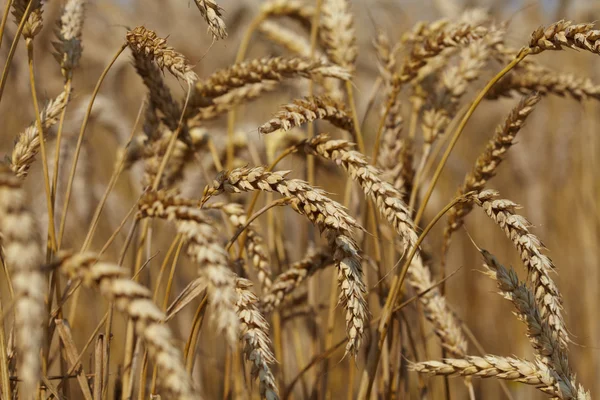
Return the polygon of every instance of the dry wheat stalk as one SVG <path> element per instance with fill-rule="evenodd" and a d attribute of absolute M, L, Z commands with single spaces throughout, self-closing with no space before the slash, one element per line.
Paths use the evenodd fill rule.
<path fill-rule="evenodd" d="M 533 54 L 537 54 L 547 50 L 562 50 L 562 46 L 574 49 L 581 49 L 589 51 L 593 53 L 600 54 L 600 30 L 594 30 L 594 23 L 573 24 L 571 21 L 561 20 L 546 28 L 540 27 L 533 32 L 529 44 L 529 49 Z"/>
<path fill-rule="evenodd" d="M 172 74 L 176 77 L 185 81 L 191 86 L 199 77 L 192 71 L 192 68 L 185 56 L 179 53 L 167 45 L 166 39 L 158 37 L 154 31 L 148 29 L 143 26 L 139 26 L 127 32 L 126 39 L 130 48 L 133 52 L 151 59 L 162 69 L 166 68 Z"/>
<path fill-rule="evenodd" d="M 35 397 L 37 387 L 41 377 L 41 369 L 40 350 L 43 344 L 44 332 L 47 319 L 45 301 L 47 289 L 47 283 L 45 277 L 40 268 L 43 262 L 42 244 L 37 224 L 27 205 L 26 194 L 21 185 L 22 180 L 13 173 L 7 165 L 1 165 L 0 170 L 0 231 L 2 235 L 3 261 L 7 267 L 14 292 L 14 304 L 19 378 L 23 382 L 20 397 L 24 399 L 31 399 Z"/>
<path fill-rule="evenodd" d="M 263 238 L 255 228 L 254 224 L 250 224 L 246 229 L 246 238 L 245 245 L 248 258 L 256 270 L 258 275 L 258 280 L 261 285 L 261 289 L 265 292 L 269 291 L 272 285 L 272 273 L 268 250 L 265 246 Z M 234 203 L 213 203 L 204 207 L 222 210 L 227 216 L 229 220 L 236 229 L 244 226 L 247 222 L 246 212 L 240 204 Z"/>
<path fill-rule="evenodd" d="M 223 39 L 227 38 L 226 26 L 222 18 L 222 10 L 214 0 L 194 0 L 196 5 L 205 19 L 211 32 L 214 39 Z"/>
<path fill-rule="evenodd" d="M 345 69 L 325 61 L 313 60 L 297 57 L 288 58 L 280 57 L 273 58 L 265 58 L 243 61 L 227 68 L 216 72 L 206 79 L 196 83 L 195 90 L 195 96 L 214 97 L 223 95 L 233 89 L 252 83 L 256 83 L 268 80 L 280 81 L 286 78 L 300 76 L 308 78 L 325 77 L 331 77 L 343 80 L 350 80 L 350 73 Z"/>
<path fill-rule="evenodd" d="M 208 293 L 212 309 L 212 320 L 216 325 L 218 330 L 223 332 L 231 346 L 236 345 L 239 329 L 239 320 L 236 315 L 234 306 L 236 301 L 235 286 L 235 275 L 230 269 L 230 263 L 227 253 L 222 245 L 218 243 L 218 235 L 212 221 L 205 216 L 203 211 L 198 208 L 190 207 L 185 199 L 178 198 L 163 191 L 146 193 L 138 202 L 139 210 L 137 217 L 142 218 L 148 217 L 166 219 L 176 224 L 178 232 L 183 235 L 188 244 L 187 253 L 198 266 L 198 273 L 208 286 Z"/>
<path fill-rule="evenodd" d="M 278 391 L 275 383 L 275 379 L 269 366 L 276 363 L 275 358 L 270 348 L 271 344 L 268 333 L 269 329 L 268 324 L 258 309 L 259 299 L 250 289 L 253 283 L 245 279 L 239 278 L 236 281 L 236 290 L 238 298 L 236 304 L 236 309 L 242 325 L 241 335 L 245 343 L 244 352 L 247 361 L 252 363 L 251 373 L 254 378 L 258 378 L 260 383 L 259 389 L 262 398 L 269 400 L 275 400 L 279 399 Z"/>
<path fill-rule="evenodd" d="M 484 249 L 480 249 L 488 275 L 496 281 L 502 296 L 509 300 L 515 305 L 517 318 L 527 325 L 527 335 L 540 360 L 556 373 L 556 378 L 564 396 L 571 398 L 576 396 L 577 386 L 570 368 L 566 349 L 562 345 L 558 336 L 541 317 L 540 311 L 534 295 L 526 285 L 520 282 L 516 273 L 512 268 L 508 269 L 499 263 L 495 257 Z"/>
<path fill-rule="evenodd" d="M 354 18 L 350 8 L 350 2 L 347 0 L 324 0 L 322 5 L 320 21 L 321 23 L 321 41 L 325 49 L 330 60 L 334 63 L 351 71 L 354 71 L 358 51 L 354 26 Z"/>
<path fill-rule="evenodd" d="M 15 23 L 19 25 L 24 15 L 30 1 L 32 2 L 30 14 L 23 28 L 22 34 L 25 39 L 32 39 L 41 31 L 43 26 L 42 7 L 42 1 L 40 0 L 14 0 L 12 4 L 13 9 L 12 13 L 15 19 Z"/>
<path fill-rule="evenodd" d="M 70 255 L 64 254 L 59 257 L 60 270 L 71 279 L 81 279 L 86 286 L 97 287 L 107 299 L 114 302 L 116 308 L 128 316 L 134 322 L 137 335 L 143 340 L 152 359 L 158 367 L 160 380 L 165 391 L 169 398 L 186 399 L 198 399 L 199 395 L 194 391 L 192 381 L 184 366 L 181 352 L 174 343 L 174 338 L 169 327 L 164 324 L 165 314 L 151 301 L 152 293 L 147 288 L 129 279 L 127 275 L 126 269 L 112 263 L 98 262 L 97 254 L 87 253 Z"/>
<path fill-rule="evenodd" d="M 61 66 L 61 71 L 66 80 L 72 76 L 72 71 L 78 66 L 82 51 L 81 39 L 86 5 L 88 0 L 69 0 L 65 5 L 58 26 L 56 34 L 58 38 L 58 42 L 52 42 L 55 50 L 54 56 Z"/>
<path fill-rule="evenodd" d="M 538 237 L 529 232 L 530 223 L 523 217 L 515 213 L 519 207 L 516 203 L 505 199 L 497 199 L 498 192 L 491 190 L 485 190 L 477 195 L 474 202 L 482 208 L 491 219 L 502 228 L 519 252 L 520 257 L 528 272 L 528 279 L 533 286 L 533 290 L 541 311 L 541 315 L 558 337 L 562 345 L 566 347 L 569 342 L 569 336 L 562 317 L 562 301 L 559 291 L 550 275 L 555 268 L 554 264 L 549 257 L 543 254 L 543 245 Z"/>
<path fill-rule="evenodd" d="M 27 175 L 30 167 L 34 161 L 40 147 L 38 131 L 35 121 L 23 132 L 18 135 L 12 153 L 10 163 L 11 168 L 18 177 L 25 178 Z M 54 99 L 50 101 L 40 112 L 40 118 L 43 130 L 47 130 L 57 123 L 62 111 L 66 105 L 69 97 L 67 92 L 63 92 Z"/>
<path fill-rule="evenodd" d="M 380 177 L 380 172 L 366 161 L 366 157 L 357 151 L 351 150 L 354 145 L 344 140 L 330 140 L 327 135 L 319 135 L 307 142 L 305 148 L 308 153 L 312 153 L 333 161 L 344 168 L 353 180 L 357 181 L 367 196 L 371 198 L 382 215 L 401 237 L 405 249 L 412 249 L 416 244 L 417 238 L 410 212 L 402 199 L 401 193 L 388 183 L 383 181 Z M 423 263 L 421 256 L 418 252 L 413 259 L 408 272 L 408 280 L 418 293 L 429 291 L 419 298 L 424 305 L 426 317 L 433 323 L 436 333 L 440 337 L 443 346 L 455 355 L 465 355 L 467 343 L 462 333 L 460 325 L 446 303 L 446 300 L 435 286 L 430 271 Z"/>
<path fill-rule="evenodd" d="M 522 98 L 518 105 L 513 108 L 503 123 L 497 127 L 494 136 L 488 143 L 484 152 L 478 157 L 472 170 L 465 178 L 464 182 L 458 191 L 457 195 L 462 195 L 466 193 L 474 191 L 479 192 L 484 189 L 487 182 L 494 176 L 499 165 L 503 160 L 507 152 L 513 144 L 516 136 L 524 124 L 527 118 L 533 111 L 536 104 L 540 101 L 541 97 L 536 91 Z M 443 254 L 445 254 L 448 248 L 452 234 L 462 226 L 464 222 L 464 218 L 469 214 L 473 207 L 473 203 L 461 203 L 449 211 L 447 223 L 444 233 Z"/>
<path fill-rule="evenodd" d="M 315 188 L 303 181 L 295 179 L 286 179 L 287 172 L 267 172 L 264 167 L 240 168 L 220 173 L 215 179 L 213 183 L 205 188 L 202 202 L 206 202 L 210 197 L 225 192 L 236 193 L 259 190 L 270 192 L 277 192 L 286 197 L 292 198 L 291 205 L 294 210 L 305 216 L 324 233 L 333 252 L 333 256 L 338 270 L 338 285 L 341 290 L 339 301 L 346 309 L 346 328 L 348 339 L 346 352 L 356 355 L 361 344 L 368 312 L 364 296 L 366 289 L 362 279 L 362 269 L 358 246 L 352 237 L 352 230 L 359 228 L 355 220 L 347 214 L 345 209 L 338 203 L 327 197 L 325 192 Z"/>
<path fill-rule="evenodd" d="M 261 300 L 261 308 L 266 312 L 270 312 L 281 304 L 286 296 L 296 289 L 299 285 L 316 272 L 324 268 L 333 263 L 333 259 L 328 249 L 322 249 L 315 251 L 310 249 L 308 255 L 303 259 L 292 264 L 287 270 L 276 277 L 269 291 L 265 294 Z"/>
<path fill-rule="evenodd" d="M 354 132 L 354 126 L 351 118 L 342 104 L 337 102 L 330 98 L 321 96 L 315 96 L 302 99 L 297 99 L 291 104 L 283 105 L 278 113 L 276 113 L 272 119 L 258 128 L 259 132 L 266 135 L 279 129 L 287 131 L 293 128 L 318 119 L 322 119 L 326 120 L 335 126 L 352 133 Z"/>

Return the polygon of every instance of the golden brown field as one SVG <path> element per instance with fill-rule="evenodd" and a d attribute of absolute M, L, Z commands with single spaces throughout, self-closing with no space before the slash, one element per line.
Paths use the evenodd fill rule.
<path fill-rule="evenodd" d="M 561 0 L 552 2 L 351 0 L 207 0 L 179 1 L 103 0 L 5 0 L 0 3 L 0 119 L 5 158 L 0 167 L 1 274 L 0 299 L 0 399 L 544 399 L 589 399 L 600 394 L 599 242 L 600 234 L 599 140 L 595 139 L 600 121 L 600 33 L 591 22 L 600 19 L 600 8 L 591 1 Z"/>

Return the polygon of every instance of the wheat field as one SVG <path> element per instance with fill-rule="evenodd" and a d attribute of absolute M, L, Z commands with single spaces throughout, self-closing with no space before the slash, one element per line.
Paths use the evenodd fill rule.
<path fill-rule="evenodd" d="M 0 166 L 0 399 L 570 399 L 585 400 L 600 395 L 600 320 L 598 316 L 600 216 L 599 141 L 595 139 L 600 123 L 600 31 L 592 22 L 600 18 L 600 5 L 583 0 L 532 1 L 452 0 L 199 0 L 187 1 L 95 0 L 3 0 L 0 4 L 0 119 L 4 159 Z"/>

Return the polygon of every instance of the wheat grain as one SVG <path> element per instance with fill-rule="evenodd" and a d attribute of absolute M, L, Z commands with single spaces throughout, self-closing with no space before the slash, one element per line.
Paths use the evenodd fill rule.
<path fill-rule="evenodd" d="M 263 238 L 258 232 L 252 223 L 246 229 L 246 238 L 245 245 L 248 257 L 258 274 L 258 280 L 261 285 L 263 292 L 269 291 L 272 285 L 272 277 L 271 264 L 269 258 L 268 250 L 265 246 Z M 212 203 L 204 208 L 213 208 L 222 210 L 227 216 L 229 220 L 234 227 L 239 229 L 247 223 L 246 213 L 241 205 L 236 203 Z"/>
<path fill-rule="evenodd" d="M 567 397 L 571 398 L 576 396 L 577 386 L 570 368 L 566 351 L 556 332 L 551 330 L 547 322 L 543 321 L 534 294 L 521 282 L 513 269 L 507 269 L 497 261 L 495 257 L 484 249 L 479 250 L 483 257 L 485 266 L 489 275 L 496 281 L 502 295 L 513 303 L 517 311 L 516 316 L 527 325 L 527 335 L 540 360 L 557 374 L 557 378 L 562 393 Z"/>
<path fill-rule="evenodd" d="M 491 99 L 496 99 L 503 96 L 511 96 L 514 94 L 526 94 L 532 91 L 536 91 L 544 95 L 553 94 L 563 97 L 568 96 L 580 101 L 589 98 L 597 100 L 600 99 L 600 85 L 595 84 L 591 79 L 578 76 L 574 74 L 557 72 L 547 68 L 537 66 L 534 68 L 524 68 L 523 71 L 517 69 L 517 72 L 509 74 L 499 82 L 487 93 L 486 98 Z"/>
<path fill-rule="evenodd" d="M 528 384 L 534 386 L 543 392 L 559 398 L 563 398 L 552 373 L 542 362 L 534 363 L 521 359 L 510 357 L 501 357 L 493 355 L 487 355 L 483 357 L 469 356 L 463 359 L 445 359 L 441 361 L 429 361 L 412 364 L 408 367 L 414 371 L 421 373 L 427 373 L 431 375 L 460 376 L 470 376 L 484 378 L 495 377 L 493 378 L 508 380 Z"/>
<path fill-rule="evenodd" d="M 282 24 L 266 20 L 258 27 L 258 31 L 264 35 L 268 40 L 297 55 L 308 59 L 311 58 L 311 46 L 307 38 L 298 34 L 292 30 L 287 28 Z M 317 59 L 322 59 L 323 55 L 317 52 L 315 55 Z"/>
<path fill-rule="evenodd" d="M 540 27 L 533 32 L 529 43 L 529 49 L 533 54 L 537 54 L 547 50 L 562 50 L 563 46 L 574 49 L 581 49 L 589 51 L 593 53 L 600 54 L 600 31 L 593 29 L 595 24 L 589 23 L 573 24 L 571 21 L 561 20 L 546 28 Z"/>

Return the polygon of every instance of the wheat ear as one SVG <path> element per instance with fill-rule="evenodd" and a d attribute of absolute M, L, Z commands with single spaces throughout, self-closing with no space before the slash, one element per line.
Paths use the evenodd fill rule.
<path fill-rule="evenodd" d="M 53 46 L 55 50 L 54 56 L 61 66 L 61 71 L 65 79 L 72 78 L 72 71 L 78 66 L 82 51 L 81 39 L 86 6 L 88 0 L 70 0 L 65 4 L 63 12 L 59 21 L 56 34 L 58 38 L 58 42 L 53 42 Z"/>
<path fill-rule="evenodd" d="M 127 32 L 126 38 L 129 46 L 132 52 L 148 57 L 152 58 L 161 69 L 165 68 L 176 77 L 185 81 L 190 85 L 199 78 L 192 70 L 192 68 L 185 56 L 168 46 L 166 39 L 158 37 L 155 32 L 142 26 L 138 26 L 132 30 Z"/>
<path fill-rule="evenodd" d="M 34 122 L 23 132 L 19 134 L 15 142 L 10 161 L 12 170 L 18 177 L 25 178 L 40 149 L 39 135 L 36 123 Z M 58 122 L 61 113 L 64 108 L 69 97 L 68 92 L 63 92 L 54 99 L 49 102 L 40 113 L 40 119 L 44 130 L 49 129 Z"/>
<path fill-rule="evenodd" d="M 139 201 L 138 218 L 152 217 L 166 219 L 176 224 L 177 230 L 187 242 L 187 253 L 198 266 L 198 275 L 208 284 L 208 294 L 211 301 L 212 314 L 211 319 L 219 331 L 224 333 L 230 345 L 234 346 L 237 342 L 239 327 L 239 320 L 235 312 L 236 295 L 235 290 L 235 275 L 230 269 L 230 263 L 227 253 L 222 245 L 217 242 L 218 235 L 212 221 L 205 216 L 203 211 L 196 207 L 189 207 L 188 203 L 163 191 L 146 193 Z"/>
<path fill-rule="evenodd" d="M 570 368 L 566 349 L 558 336 L 541 317 L 540 310 L 534 295 L 526 285 L 520 282 L 514 270 L 505 268 L 495 257 L 484 249 L 480 249 L 488 275 L 496 281 L 501 294 L 515 305 L 517 318 L 525 323 L 527 327 L 527 335 L 540 360 L 556 373 L 556 378 L 561 391 L 566 398 L 576 398 L 577 386 Z"/>
<path fill-rule="evenodd" d="M 366 161 L 366 157 L 359 152 L 352 150 L 354 145 L 344 140 L 330 140 L 327 135 L 319 135 L 306 143 L 305 149 L 309 152 L 333 161 L 344 168 L 353 180 L 357 181 L 366 195 L 374 202 L 380 213 L 395 230 L 402 240 L 405 249 L 411 249 L 417 244 L 417 235 L 407 206 L 402 200 L 402 194 L 391 185 L 380 178 L 380 172 Z M 419 253 L 416 253 L 408 270 L 408 280 L 417 292 L 426 292 L 420 299 L 424 306 L 427 319 L 431 321 L 434 326 L 436 333 L 440 338 L 443 346 L 456 355 L 465 355 L 467 344 L 458 321 L 448 306 L 444 297 L 434 285 L 430 270 L 425 266 Z"/>
<path fill-rule="evenodd" d="M 483 190 L 488 181 L 494 176 L 499 165 L 504 159 L 508 151 L 515 141 L 516 136 L 524 125 L 526 120 L 534 109 L 536 104 L 540 101 L 541 97 L 536 91 L 522 98 L 518 105 L 513 108 L 503 123 L 498 126 L 493 137 L 488 143 L 484 152 L 478 157 L 472 170 L 465 178 L 464 182 L 458 191 L 457 195 L 462 195 L 472 191 L 479 192 Z M 446 254 L 452 234 L 463 225 L 465 217 L 469 214 L 473 207 L 473 203 L 461 203 L 449 211 L 448 216 L 448 221 L 444 232 L 443 247 L 442 254 Z"/>
<path fill-rule="evenodd" d="M 169 398 L 186 399 L 196 399 L 200 396 L 194 391 L 192 381 L 184 366 L 181 352 L 174 343 L 174 339 L 171 331 L 164 323 L 166 316 L 152 301 L 152 293 L 145 287 L 131 280 L 127 276 L 126 269 L 114 264 L 103 262 L 98 262 L 97 255 L 90 253 L 63 255 L 59 257 L 60 269 L 71 279 L 81 279 L 86 286 L 97 287 L 107 299 L 114 302 L 116 308 L 134 321 L 136 334 L 143 340 L 153 361 L 158 367 L 163 388 Z"/>
<path fill-rule="evenodd" d="M 287 270 L 276 277 L 269 291 L 265 294 L 261 300 L 261 308 L 266 312 L 270 312 L 279 306 L 284 300 L 286 296 L 296 289 L 299 285 L 316 272 L 324 268 L 334 262 L 328 249 L 322 249 L 317 251 L 310 251 L 308 255 L 303 259 L 292 264 Z"/>
<path fill-rule="evenodd" d="M 251 373 L 254 378 L 258 378 L 260 385 L 259 390 L 262 398 L 269 400 L 279 400 L 278 392 L 270 366 L 276 363 L 275 358 L 271 350 L 271 342 L 268 335 L 269 328 L 268 324 L 258 309 L 259 299 L 250 289 L 252 285 L 251 281 L 239 277 L 236 281 L 236 290 L 238 297 L 236 304 L 236 309 L 242 325 L 241 335 L 245 344 L 244 349 L 244 353 L 247 361 L 252 363 Z"/>
<path fill-rule="evenodd" d="M 346 309 L 346 328 L 348 341 L 345 352 L 356 355 L 361 345 L 366 321 L 369 314 L 364 296 L 366 288 L 363 282 L 361 260 L 358 246 L 352 237 L 352 230 L 359 228 L 355 220 L 347 214 L 346 210 L 338 203 L 327 197 L 325 192 L 311 186 L 302 180 L 292 179 L 288 180 L 284 177 L 288 172 L 268 172 L 262 166 L 253 168 L 240 168 L 220 173 L 215 179 L 213 183 L 205 188 L 202 201 L 206 202 L 209 198 L 225 191 L 232 193 L 248 192 L 257 190 L 271 192 L 277 192 L 284 196 L 292 199 L 291 205 L 295 211 L 305 216 L 324 233 L 333 252 L 333 256 L 338 270 L 338 285 L 341 291 L 339 301 Z"/>
<path fill-rule="evenodd" d="M 45 307 L 45 298 L 47 294 L 47 285 L 45 277 L 40 268 L 43 262 L 42 246 L 39 229 L 33 216 L 26 204 L 26 194 L 21 185 L 22 180 L 14 175 L 12 171 L 3 164 L 0 168 L 0 230 L 4 255 L 4 263 L 6 264 L 14 292 L 14 302 L 19 378 L 23 381 L 20 396 L 25 399 L 31 399 L 35 397 L 38 384 L 41 378 L 41 367 L 40 350 L 42 346 L 47 317 Z"/>
<path fill-rule="evenodd" d="M 195 95 L 207 97 L 215 97 L 223 95 L 236 88 L 252 83 L 257 83 L 268 80 L 281 81 L 285 78 L 301 76 L 306 78 L 331 77 L 343 80 L 351 79 L 349 72 L 345 69 L 324 61 L 314 60 L 298 57 L 276 57 L 272 58 L 265 58 L 243 61 L 227 68 L 214 73 L 206 79 L 195 83 Z"/>
<path fill-rule="evenodd" d="M 275 114 L 273 118 L 258 128 L 259 132 L 266 135 L 279 129 L 287 131 L 293 128 L 318 119 L 323 119 L 335 126 L 354 134 L 354 125 L 351 118 L 343 105 L 328 97 L 314 96 L 303 99 L 295 100 L 294 103 L 282 106 L 280 111 Z"/>
<path fill-rule="evenodd" d="M 530 223 L 522 216 L 516 213 L 519 205 L 509 200 L 503 199 L 498 199 L 498 192 L 491 190 L 486 190 L 477 195 L 475 202 L 505 233 L 507 237 L 511 240 L 518 251 L 522 261 L 529 273 L 528 278 L 532 285 L 536 300 L 540 307 L 541 315 L 557 336 L 562 345 L 566 347 L 570 340 L 562 315 L 562 300 L 559 291 L 551 277 L 551 273 L 556 269 L 550 258 L 543 253 L 543 245 L 538 237 L 529 232 Z"/>
<path fill-rule="evenodd" d="M 194 0 L 196 5 L 205 19 L 208 25 L 208 28 L 212 34 L 212 35 L 215 40 L 219 39 L 223 39 L 227 38 L 226 26 L 222 18 L 222 10 L 214 0 Z"/>

